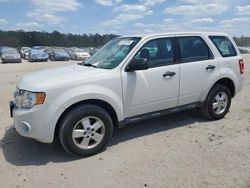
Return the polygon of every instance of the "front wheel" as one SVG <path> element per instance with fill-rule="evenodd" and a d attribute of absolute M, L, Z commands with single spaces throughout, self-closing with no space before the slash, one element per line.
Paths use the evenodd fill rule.
<path fill-rule="evenodd" d="M 93 105 L 82 105 L 84 106 L 79 106 L 69 111 L 64 117 L 61 123 L 59 134 L 59 138 L 61 143 L 63 147 L 69 154 L 74 155 L 82 156 L 84 157 L 93 155 L 103 150 L 112 136 L 113 130 L 113 124 L 111 119 L 108 113 L 103 109 L 97 106 Z"/>
<path fill-rule="evenodd" d="M 231 95 L 230 90 L 226 86 L 219 84 L 218 84 L 214 86 L 213 87 L 210 91 L 206 100 L 204 107 L 202 108 L 202 112 L 204 116 L 210 119 L 214 120 L 218 120 L 224 118 L 224 117 L 228 112 L 231 105 Z"/>

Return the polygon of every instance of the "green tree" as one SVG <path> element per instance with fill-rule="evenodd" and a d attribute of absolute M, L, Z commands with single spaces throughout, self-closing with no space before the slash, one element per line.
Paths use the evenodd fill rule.
<path fill-rule="evenodd" d="M 103 45 L 110 40 L 118 36 L 117 35 L 111 34 L 109 34 L 101 35 L 97 33 L 93 35 L 94 34 L 85 34 L 81 35 L 71 34 L 70 33 L 66 34 L 61 33 L 57 31 L 52 31 L 54 32 L 50 33 L 44 31 L 40 32 L 34 31 L 30 32 L 26 32 L 22 30 L 14 31 L 1 31 L 0 29 L 0 46 L 9 46 L 13 47 L 26 46 L 51 46 L 72 47 L 92 47 L 101 46 Z"/>

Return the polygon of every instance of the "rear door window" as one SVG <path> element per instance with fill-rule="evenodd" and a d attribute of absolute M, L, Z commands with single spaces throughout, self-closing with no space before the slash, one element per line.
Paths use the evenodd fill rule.
<path fill-rule="evenodd" d="M 180 49 L 180 59 L 181 63 L 197 61 L 201 61 L 206 60 L 213 59 L 213 56 L 211 51 L 208 46 L 202 38 L 198 36 L 193 36 L 189 37 L 189 36 L 187 37 L 178 37 L 178 41 Z"/>
<path fill-rule="evenodd" d="M 237 55 L 237 53 L 232 43 L 227 37 L 223 36 L 211 36 L 209 37 L 216 47 L 220 53 L 222 57 L 226 57 L 235 56 Z"/>

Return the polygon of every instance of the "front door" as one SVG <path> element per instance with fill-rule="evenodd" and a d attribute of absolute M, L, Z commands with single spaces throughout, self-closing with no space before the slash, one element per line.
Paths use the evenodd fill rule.
<path fill-rule="evenodd" d="M 180 73 L 179 72 L 179 64 L 175 63 L 175 38 L 164 38 L 162 39 L 158 39 L 152 40 L 146 43 L 137 53 L 134 58 L 144 58 L 148 60 L 149 68 L 148 70 L 143 70 L 131 72 L 122 72 L 123 93 L 124 107 L 125 117 L 129 117 L 165 109 L 175 107 L 177 106 L 178 98 Z"/>

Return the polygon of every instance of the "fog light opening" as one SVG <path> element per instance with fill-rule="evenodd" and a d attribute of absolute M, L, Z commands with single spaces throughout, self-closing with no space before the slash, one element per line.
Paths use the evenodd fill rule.
<path fill-rule="evenodd" d="M 31 133 L 31 131 L 32 129 L 30 124 L 24 121 L 22 121 L 21 128 L 22 126 L 22 131 L 27 134 Z"/>

